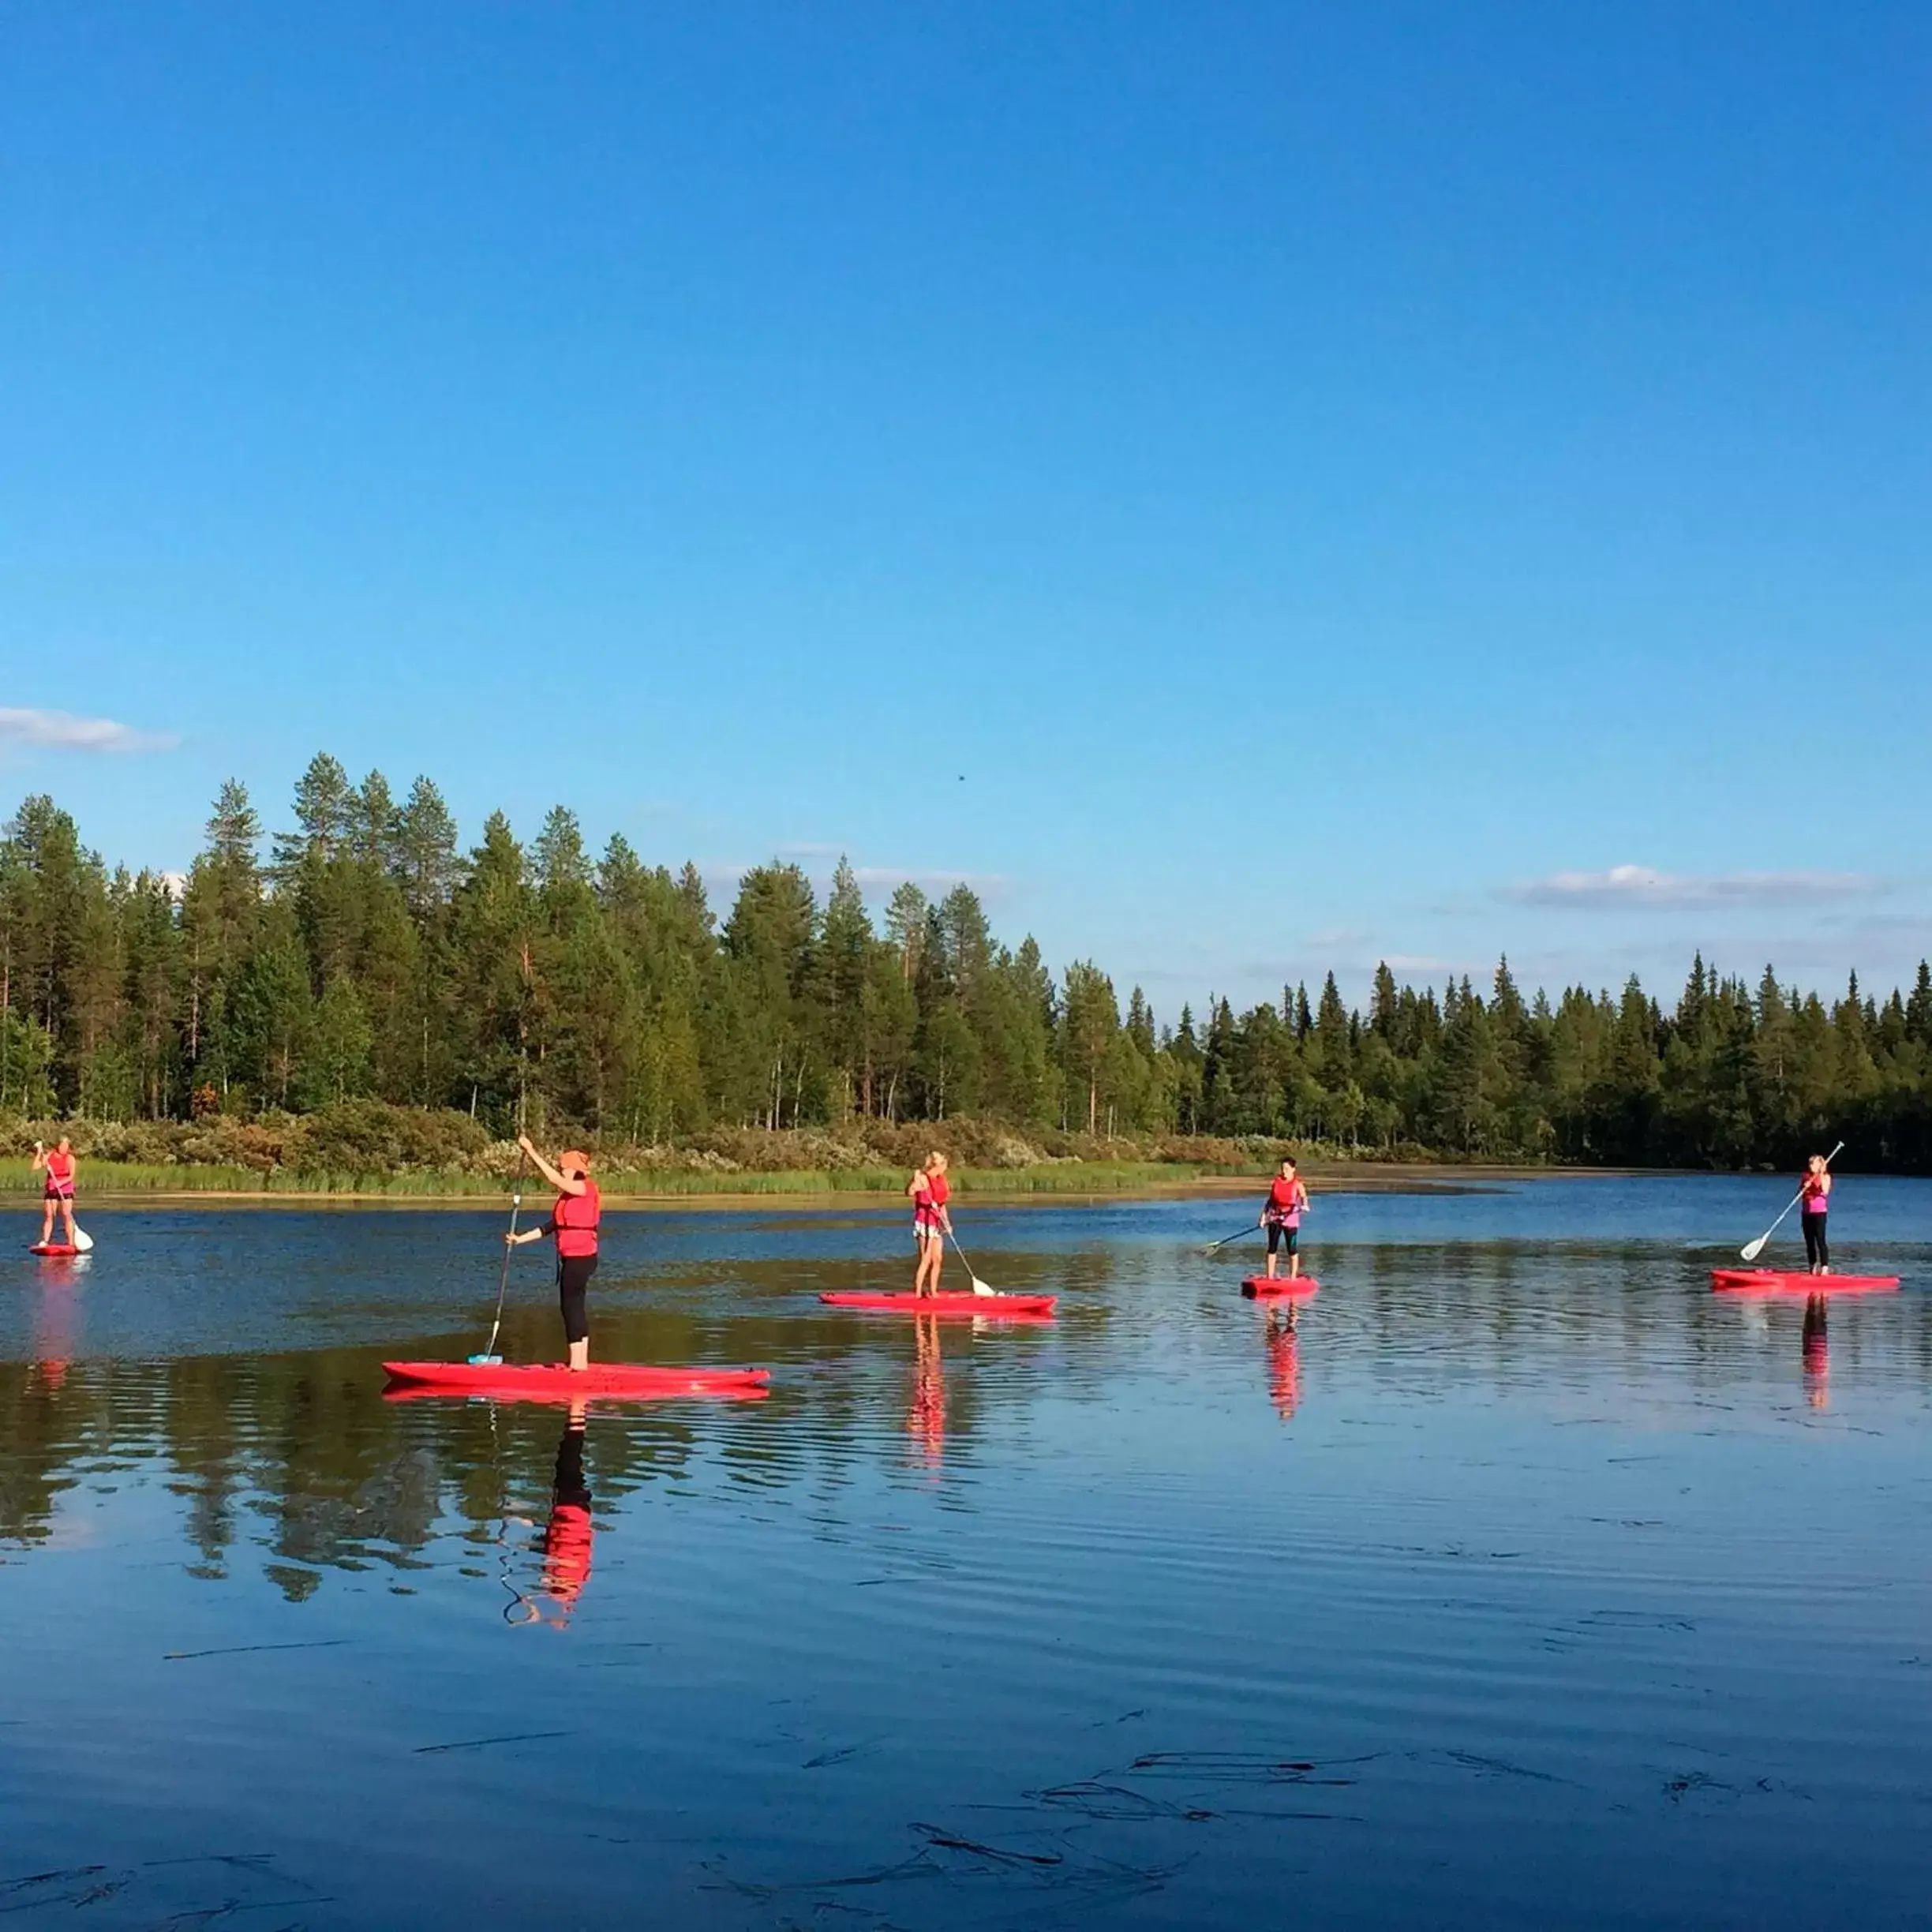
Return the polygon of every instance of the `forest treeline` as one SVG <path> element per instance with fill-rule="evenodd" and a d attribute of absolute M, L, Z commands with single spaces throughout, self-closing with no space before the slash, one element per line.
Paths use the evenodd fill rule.
<path fill-rule="evenodd" d="M 1332 978 L 1239 1013 L 1222 998 L 1159 1023 L 1138 987 L 1126 998 L 1091 960 L 1051 972 L 1033 939 L 1002 945 L 966 884 L 936 900 L 902 882 L 876 924 L 850 867 L 841 862 L 822 902 L 798 866 L 776 862 L 747 871 L 721 919 L 696 868 L 648 864 L 620 835 L 593 857 L 571 812 L 556 807 L 526 847 L 498 812 L 467 852 L 438 788 L 420 777 L 399 800 L 379 772 L 358 783 L 324 754 L 296 785 L 290 827 L 268 838 L 243 786 L 225 784 L 185 878 L 108 867 L 50 797 L 28 798 L 0 839 L 0 1116 L 125 1122 L 281 1118 L 362 1099 L 464 1115 L 490 1134 L 586 1133 L 608 1145 L 671 1144 L 721 1129 L 863 1130 L 867 1123 L 977 1121 L 1036 1136 L 1262 1136 L 1377 1154 L 1724 1167 L 1781 1163 L 1842 1136 L 1860 1166 L 1932 1172 L 1932 975 L 1878 1001 L 1852 983 L 1829 1005 L 1764 972 L 1750 983 L 1694 963 L 1668 1009 L 1641 987 L 1525 995 L 1501 961 L 1489 985 L 1415 989 L 1380 968 L 1366 1012 L 1349 1009 Z"/>

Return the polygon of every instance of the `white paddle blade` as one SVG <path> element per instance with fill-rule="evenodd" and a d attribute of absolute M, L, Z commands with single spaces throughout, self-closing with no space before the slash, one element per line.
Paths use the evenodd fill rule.
<path fill-rule="evenodd" d="M 1741 1259 L 1746 1262 L 1754 1262 L 1762 1252 L 1769 1238 L 1769 1234 L 1757 1237 L 1745 1245 L 1740 1252 Z"/>
<path fill-rule="evenodd" d="M 993 1297 L 997 1291 L 968 1270 L 973 1294 L 981 1297 Z"/>
<path fill-rule="evenodd" d="M 93 1237 L 84 1230 L 77 1226 L 73 1234 L 73 1244 L 78 1252 L 84 1254 L 92 1251 L 95 1245 Z"/>

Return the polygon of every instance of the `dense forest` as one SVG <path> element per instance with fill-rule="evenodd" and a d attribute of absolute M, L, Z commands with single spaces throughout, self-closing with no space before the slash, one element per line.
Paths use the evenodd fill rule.
<path fill-rule="evenodd" d="M 357 784 L 326 754 L 314 759 L 295 788 L 292 828 L 268 838 L 243 786 L 225 784 L 185 878 L 110 869 L 49 797 L 27 799 L 0 840 L 0 1117 L 110 1121 L 253 1120 L 365 1099 L 466 1115 L 491 1132 L 586 1133 L 610 1145 L 670 1144 L 720 1127 L 862 1129 L 866 1122 L 979 1120 L 1038 1136 L 1271 1136 L 1366 1153 L 1663 1165 L 1780 1164 L 1843 1136 L 1861 1166 L 1932 1171 L 1932 975 L 1878 1001 L 1852 983 L 1830 1006 L 1763 972 L 1753 984 L 1695 962 L 1668 1009 L 1641 987 L 1525 995 L 1501 961 L 1489 986 L 1413 989 L 1379 968 L 1367 1012 L 1350 1010 L 1332 979 L 1239 1013 L 1220 998 L 1160 1023 L 1137 987 L 1127 997 L 1090 960 L 1051 973 L 1033 940 L 999 944 L 973 891 L 957 885 L 935 904 L 913 882 L 900 885 L 876 925 L 849 867 L 841 863 L 822 904 L 798 867 L 775 862 L 747 872 L 721 923 L 696 868 L 647 864 L 620 835 L 593 858 L 571 811 L 556 807 L 526 848 L 497 813 L 467 852 L 438 788 L 420 777 L 400 801 L 379 772 Z"/>

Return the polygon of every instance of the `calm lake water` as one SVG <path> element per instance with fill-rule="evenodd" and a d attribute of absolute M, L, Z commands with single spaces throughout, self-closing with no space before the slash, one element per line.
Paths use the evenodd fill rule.
<path fill-rule="evenodd" d="M 580 1437 L 560 1408 L 382 1399 L 383 1356 L 462 1356 L 488 1333 L 497 1213 L 95 1209 L 88 1264 L 0 1264 L 0 1909 L 21 1926 L 1878 1926 L 1924 1923 L 1932 1861 L 1932 1183 L 1846 1178 L 1833 1200 L 1838 1261 L 1903 1274 L 1899 1295 L 1834 1301 L 1822 1333 L 1803 1304 L 1717 1298 L 1706 1278 L 1788 1197 L 1784 1179 L 1572 1180 L 1467 1195 L 1320 1196 L 1305 1232 L 1323 1291 L 1296 1324 L 1238 1298 L 1242 1256 L 1205 1261 L 1199 1245 L 1241 1222 L 1241 1202 L 959 1209 L 977 1271 L 1000 1286 L 1062 1295 L 1052 1325 L 981 1328 L 835 1314 L 818 1290 L 903 1285 L 911 1244 L 901 1213 L 615 1215 L 592 1305 L 605 1357 L 769 1365 L 769 1400 L 591 1410 Z M 524 1252 L 504 1339 L 512 1359 L 559 1352 L 545 1264 Z"/>

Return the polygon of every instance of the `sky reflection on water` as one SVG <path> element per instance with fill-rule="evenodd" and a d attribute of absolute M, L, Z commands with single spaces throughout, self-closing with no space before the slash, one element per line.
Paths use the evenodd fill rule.
<path fill-rule="evenodd" d="M 83 1270 L 9 1262 L 0 1273 L 0 1800 L 7 1822 L 0 1901 L 21 1919 L 144 1926 L 228 1905 L 259 1924 L 576 1924 L 1191 1925 L 1295 1915 L 1321 1925 L 1901 1926 L 1921 1916 L 1932 1783 L 1930 1183 L 1848 1181 L 1834 1221 L 1845 1264 L 1895 1268 L 1904 1292 L 1817 1308 L 1713 1297 L 1706 1275 L 1782 1205 L 1781 1181 L 1589 1179 L 1460 1196 L 1323 1197 L 1308 1230 L 1324 1293 L 1294 1319 L 1237 1297 L 1242 1258 L 1199 1256 L 1244 1210 L 1219 1200 L 971 1210 L 975 1266 L 1000 1286 L 1061 1294 L 1049 1327 L 925 1325 L 820 1309 L 822 1288 L 898 1286 L 910 1266 L 901 1215 L 654 1213 L 616 1218 L 593 1307 L 603 1355 L 771 1365 L 769 1400 L 590 1410 L 579 1439 L 560 1407 L 383 1401 L 381 1356 L 466 1353 L 487 1327 L 496 1215 L 328 1211 L 96 1212 L 100 1251 Z M 519 1272 L 506 1352 L 552 1355 L 556 1322 L 536 1262 Z"/>

